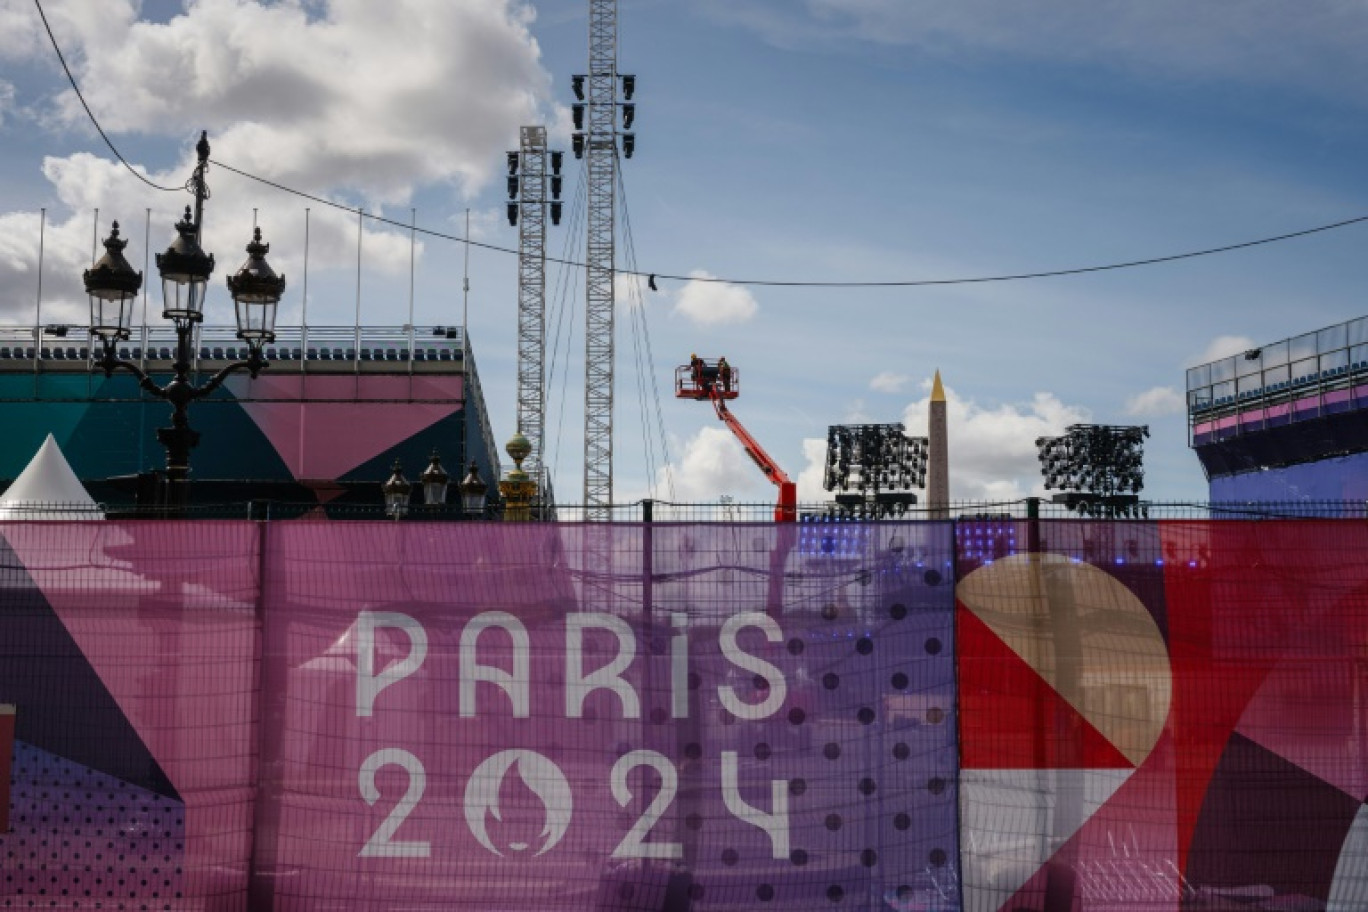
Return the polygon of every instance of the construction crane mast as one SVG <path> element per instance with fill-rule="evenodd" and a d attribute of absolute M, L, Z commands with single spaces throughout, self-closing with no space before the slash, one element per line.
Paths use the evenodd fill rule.
<path fill-rule="evenodd" d="M 545 427 L 545 281 L 547 217 L 554 226 L 560 223 L 563 152 L 548 150 L 545 126 L 523 126 L 520 131 L 520 149 L 507 153 L 508 167 L 507 187 L 510 200 L 507 207 L 508 221 L 519 228 L 518 287 L 518 357 L 516 403 L 517 428 L 529 442 L 532 448 L 522 467 L 537 481 L 539 497 L 545 501 L 551 501 L 543 468 L 543 446 Z M 551 175 L 546 172 L 549 159 Z"/>
<path fill-rule="evenodd" d="M 589 0 L 589 74 L 572 76 L 572 85 L 578 102 L 571 107 L 574 118 L 573 150 L 577 158 L 585 157 L 587 200 L 584 479 L 584 499 L 587 520 L 609 520 L 613 498 L 613 432 L 615 277 L 615 217 L 619 135 L 623 157 L 630 158 L 634 148 L 634 134 L 629 132 L 634 114 L 633 96 L 635 77 L 617 73 L 617 0 Z M 618 128 L 619 107 L 622 113 L 622 133 Z"/>

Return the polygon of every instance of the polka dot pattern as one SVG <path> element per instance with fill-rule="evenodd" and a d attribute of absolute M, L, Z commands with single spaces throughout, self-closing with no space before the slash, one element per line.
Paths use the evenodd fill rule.
<path fill-rule="evenodd" d="M 0 909 L 46 909 L 169 910 L 184 908 L 184 805 L 26 744 L 15 742 L 11 790 L 11 832 L 0 834 Z"/>
<path fill-rule="evenodd" d="M 741 798 L 764 814 L 772 809 L 771 783 L 782 789 L 789 820 L 787 858 L 772 859 L 770 841 L 758 826 L 742 826 L 715 803 L 685 822 L 698 847 L 693 876 L 707 892 L 698 909 L 957 908 L 956 838 L 957 812 L 953 647 L 951 566 L 905 547 L 900 558 L 834 571 L 810 602 L 793 602 L 791 592 L 777 617 L 783 638 L 765 642 L 756 631 L 738 641 L 742 651 L 765 659 L 782 672 L 785 698 L 761 724 L 741 718 L 728 725 L 728 713 L 716 707 L 699 741 L 705 764 L 724 749 L 737 752 Z M 773 695 L 776 678 L 748 670 L 729 679 L 734 692 L 754 705 Z M 835 558 L 851 550 L 843 544 L 825 553 Z M 803 571 L 828 568 L 818 556 Z"/>

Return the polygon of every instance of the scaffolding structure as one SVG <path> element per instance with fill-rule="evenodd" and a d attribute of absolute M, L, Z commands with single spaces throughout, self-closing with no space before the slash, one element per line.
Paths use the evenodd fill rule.
<path fill-rule="evenodd" d="M 589 71 L 586 79 L 576 80 L 578 95 L 587 81 L 587 118 L 583 118 L 584 132 L 575 136 L 576 152 L 585 156 L 587 197 L 584 479 L 584 500 L 591 520 L 608 521 L 613 503 L 613 433 L 615 337 L 615 222 L 618 144 L 617 0 L 590 0 L 589 37 Z"/>
<path fill-rule="evenodd" d="M 545 349 L 546 241 L 548 208 L 547 135 L 545 126 L 523 126 L 520 131 L 520 149 L 515 160 L 510 154 L 510 172 L 518 171 L 517 192 L 517 219 L 519 232 L 518 285 L 518 356 L 516 406 L 517 429 L 529 442 L 531 450 L 522 467 L 538 484 L 538 490 L 544 490 L 543 447 L 545 424 Z"/>

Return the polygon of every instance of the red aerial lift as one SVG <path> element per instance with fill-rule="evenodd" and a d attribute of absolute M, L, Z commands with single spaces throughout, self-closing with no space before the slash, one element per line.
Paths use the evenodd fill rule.
<path fill-rule="evenodd" d="M 676 398 L 711 401 L 719 419 L 725 423 L 742 445 L 746 452 L 771 482 L 779 488 L 779 496 L 775 511 L 775 522 L 797 522 L 797 500 L 796 485 L 765 451 L 726 406 L 726 401 L 737 398 L 739 390 L 739 372 L 722 358 L 710 361 L 694 355 L 689 363 L 676 368 Z"/>

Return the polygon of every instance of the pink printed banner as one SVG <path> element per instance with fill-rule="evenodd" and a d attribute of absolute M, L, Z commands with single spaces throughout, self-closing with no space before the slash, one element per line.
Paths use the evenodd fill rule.
<path fill-rule="evenodd" d="M 661 524 L 86 522 L 0 523 L 0 704 L 15 706 L 13 719 L 8 833 L 0 833 L 0 908 L 624 910 L 1132 910 L 1333 910 L 1368 908 L 1368 563 L 1368 532 L 1360 521 L 1091 522 L 981 519 L 944 523 Z"/>
<path fill-rule="evenodd" d="M 244 894 L 252 840 L 255 788 L 260 528 L 245 522 L 14 522 L 0 525 L 0 702 L 16 705 L 12 832 L 2 840 L 10 851 L 4 884 L 10 893 L 50 903 L 161 908 L 217 908 Z"/>
<path fill-rule="evenodd" d="M 258 834 L 257 872 L 276 910 L 379 904 L 426 909 L 824 909 L 839 901 L 903 909 L 955 907 L 955 773 L 948 525 L 906 525 L 833 536 L 769 526 L 443 526 L 392 524 L 275 527 L 268 552 L 265 676 L 266 803 L 270 816 Z"/>

